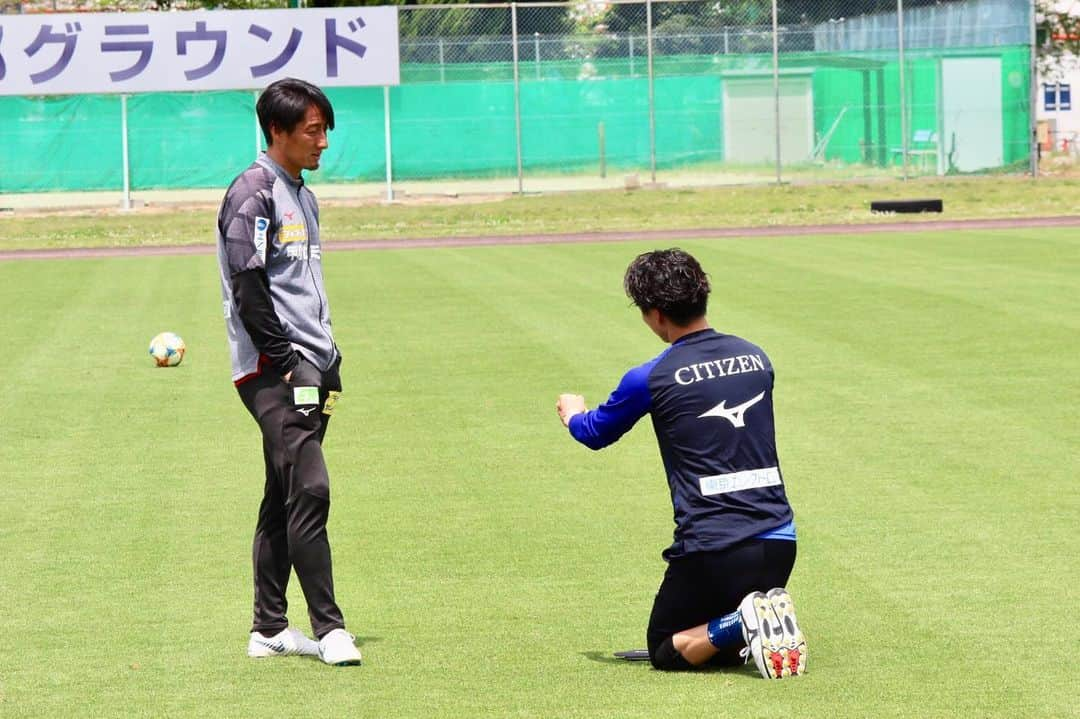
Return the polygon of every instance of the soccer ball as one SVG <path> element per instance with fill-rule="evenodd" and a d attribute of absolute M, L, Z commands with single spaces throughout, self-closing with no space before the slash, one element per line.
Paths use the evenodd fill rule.
<path fill-rule="evenodd" d="M 149 353 L 158 367 L 172 367 L 180 364 L 186 351 L 186 346 L 182 338 L 171 332 L 164 332 L 155 336 L 151 341 L 149 347 Z"/>

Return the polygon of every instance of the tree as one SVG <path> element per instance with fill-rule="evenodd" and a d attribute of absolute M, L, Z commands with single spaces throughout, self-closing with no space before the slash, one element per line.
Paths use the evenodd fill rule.
<path fill-rule="evenodd" d="M 1080 64 L 1080 3 L 1055 0 L 1036 0 L 1035 7 L 1037 66 L 1040 75 L 1047 79 L 1059 79 L 1067 72 Z"/>

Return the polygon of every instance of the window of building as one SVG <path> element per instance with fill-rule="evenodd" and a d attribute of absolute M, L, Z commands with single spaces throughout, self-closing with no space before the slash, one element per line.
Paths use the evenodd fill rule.
<path fill-rule="evenodd" d="M 1069 83 L 1043 83 L 1044 103 L 1044 109 L 1048 111 L 1066 110 L 1071 110 L 1071 87 Z"/>

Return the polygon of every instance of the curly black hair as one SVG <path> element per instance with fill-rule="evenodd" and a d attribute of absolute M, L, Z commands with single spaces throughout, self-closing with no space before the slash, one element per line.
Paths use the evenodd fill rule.
<path fill-rule="evenodd" d="M 677 325 L 684 326 L 705 315 L 710 287 L 708 277 L 696 259 L 688 253 L 678 248 L 643 253 L 635 258 L 629 266 L 624 276 L 624 288 L 627 295 L 642 312 L 657 308 Z"/>

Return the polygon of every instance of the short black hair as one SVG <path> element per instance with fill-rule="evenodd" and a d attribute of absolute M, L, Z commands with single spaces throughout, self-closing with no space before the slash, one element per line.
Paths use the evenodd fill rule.
<path fill-rule="evenodd" d="M 272 144 L 271 126 L 290 133 L 303 119 L 310 105 L 314 105 L 320 109 L 329 130 L 334 129 L 334 113 L 330 102 L 322 90 L 310 83 L 296 78 L 284 78 L 269 85 L 260 95 L 256 104 L 256 111 L 259 122 L 268 146 Z"/>
<path fill-rule="evenodd" d="M 677 325 L 684 326 L 705 315 L 710 287 L 708 277 L 696 259 L 688 253 L 678 248 L 643 253 L 635 258 L 626 271 L 624 279 L 624 288 L 627 295 L 643 313 L 656 308 Z"/>

